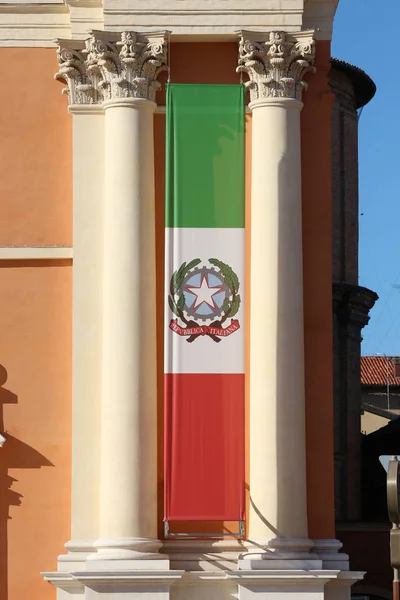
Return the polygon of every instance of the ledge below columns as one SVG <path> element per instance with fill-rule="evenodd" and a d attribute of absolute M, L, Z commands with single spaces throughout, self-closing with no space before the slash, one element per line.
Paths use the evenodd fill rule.
<path fill-rule="evenodd" d="M 336 579 L 332 579 L 326 586 L 324 600 L 351 600 L 351 586 L 364 577 L 365 572 L 348 571 L 341 571 L 338 575 Z"/>
<path fill-rule="evenodd" d="M 100 571 L 82 571 L 65 574 L 57 572 L 43 573 L 44 578 L 58 588 L 57 600 L 67 600 L 71 595 L 82 594 L 86 600 L 138 600 L 142 599 L 169 600 L 169 587 L 182 577 L 183 571 L 157 570 L 137 570 L 125 571 L 118 570 Z"/>
<path fill-rule="evenodd" d="M 282 596 L 289 600 L 350 600 L 351 586 L 363 577 L 363 573 L 349 571 L 348 555 L 339 552 L 342 546 L 339 540 L 332 539 L 310 540 L 291 538 L 277 538 L 263 545 L 255 541 L 225 540 L 174 540 L 164 542 L 161 549 L 160 560 L 115 560 L 101 561 L 93 552 L 81 563 L 82 571 L 77 569 L 78 562 L 68 564 L 64 559 L 58 568 L 64 569 L 68 566 L 69 572 L 42 573 L 45 579 L 57 587 L 57 600 L 121 600 L 205 600 L 230 600 L 234 597 L 240 600 L 282 600 Z M 65 559 L 74 554 L 80 557 L 89 549 L 82 541 Z"/>
<path fill-rule="evenodd" d="M 253 569 L 227 573 L 227 577 L 236 581 L 238 585 L 238 596 L 239 600 L 253 600 L 257 597 L 260 600 L 278 600 L 283 597 L 287 600 L 294 600 L 307 597 L 307 600 L 324 600 L 325 596 L 324 590 L 326 584 L 338 577 L 339 571 L 313 570 L 300 570 L 302 569 L 288 570 L 279 569 L 275 570 Z"/>
<path fill-rule="evenodd" d="M 126 571 L 117 570 L 103 571 L 85 571 L 65 573 L 55 572 L 43 573 L 44 579 L 57 587 L 57 600 L 70 600 L 78 595 L 84 600 L 188 600 L 231 600 L 233 596 L 243 600 L 282 600 L 283 593 L 285 600 L 302 600 L 306 597 L 312 600 L 350 600 L 350 588 L 355 582 L 363 577 L 364 573 L 323 569 L 261 569 L 206 571 L 159 570 L 138 569 Z"/>

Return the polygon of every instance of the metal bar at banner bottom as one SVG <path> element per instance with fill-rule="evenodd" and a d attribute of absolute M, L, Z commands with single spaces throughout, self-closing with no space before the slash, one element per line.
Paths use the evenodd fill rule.
<path fill-rule="evenodd" d="M 169 522 L 167 519 L 164 523 L 164 539 L 173 538 L 206 538 L 217 539 L 223 537 L 232 537 L 240 539 L 244 539 L 245 535 L 245 525 L 244 520 L 238 521 L 239 527 L 238 533 L 173 533 L 169 531 Z"/>

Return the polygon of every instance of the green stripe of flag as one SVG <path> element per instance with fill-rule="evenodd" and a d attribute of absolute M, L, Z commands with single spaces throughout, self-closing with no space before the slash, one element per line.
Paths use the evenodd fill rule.
<path fill-rule="evenodd" d="M 244 217 L 245 96 L 244 85 L 198 85 L 168 84 L 167 90 L 166 189 L 166 227 L 229 228 L 244 228 Z"/>

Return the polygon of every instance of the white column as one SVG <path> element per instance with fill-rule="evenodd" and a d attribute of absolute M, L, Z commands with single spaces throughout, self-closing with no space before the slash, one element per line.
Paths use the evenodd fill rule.
<path fill-rule="evenodd" d="M 56 77 L 66 82 L 71 110 L 79 116 L 74 117 L 74 204 L 74 240 L 77 246 L 77 271 L 74 275 L 74 453 L 72 521 L 74 538 L 68 547 L 84 558 L 93 543 L 98 552 L 90 556 L 90 560 L 162 558 L 158 553 L 161 544 L 157 537 L 157 444 L 155 248 L 154 165 L 153 120 L 158 73 L 166 67 L 166 32 L 148 34 L 133 32 L 93 32 L 86 41 L 63 40 L 58 45 L 59 72 Z"/>
<path fill-rule="evenodd" d="M 151 34 L 95 32 L 86 42 L 85 49 L 89 69 L 102 95 L 102 104 L 105 111 L 103 273 L 102 368 L 101 427 L 100 476 L 100 513 L 99 536 L 95 543 L 98 553 L 90 558 L 94 561 L 163 558 L 158 553 L 161 543 L 157 538 L 157 400 L 156 377 L 156 293 L 153 118 L 158 74 L 166 65 L 165 34 Z"/>
<path fill-rule="evenodd" d="M 297 553 L 308 552 L 313 544 L 308 538 L 306 485 L 304 360 L 303 311 L 300 116 L 303 73 L 311 68 L 314 56 L 314 43 L 310 31 L 292 35 L 281 32 L 262 34 L 244 32 L 240 44 L 239 70 L 248 73 L 253 117 L 252 130 L 251 223 L 250 346 L 250 493 L 249 538 L 283 556 L 286 550 Z"/>
<path fill-rule="evenodd" d="M 300 111 L 303 105 L 298 100 L 287 98 L 266 98 L 249 104 L 253 112 L 252 155 L 250 336 L 250 453 L 251 458 L 250 481 L 251 504 L 249 538 L 264 540 L 274 536 L 283 537 L 308 538 L 307 521 L 305 461 L 304 354 L 303 325 L 302 241 L 300 146 Z"/>
<path fill-rule="evenodd" d="M 73 264 L 73 363 L 72 422 L 71 540 L 65 545 L 70 554 L 60 557 L 60 562 L 80 562 L 83 569 L 85 556 L 93 550 L 93 543 L 97 536 L 99 515 L 99 503 L 98 494 L 100 467 L 98 459 L 100 448 L 101 380 L 98 375 L 102 365 L 101 344 L 102 312 L 102 298 L 100 293 L 102 278 L 102 231 L 103 215 L 102 204 L 103 180 L 97 174 L 104 169 L 103 153 L 104 143 L 104 112 L 99 105 L 74 105 L 69 108 L 73 116 L 73 236 L 74 257 Z M 74 564 L 76 571 L 80 568 L 79 564 Z"/>
<path fill-rule="evenodd" d="M 153 117 L 156 104 L 148 99 L 138 98 L 117 99 L 105 101 L 105 188 L 103 276 L 103 329 L 101 481 L 100 494 L 100 538 L 96 543 L 97 548 L 129 549 L 127 556 L 143 551 L 157 551 L 161 544 L 157 539 L 157 485 L 156 344 L 155 316 L 156 312 Z"/>
<path fill-rule="evenodd" d="M 98 536 L 99 508 L 99 484 L 100 466 L 99 462 L 100 446 L 101 372 L 102 357 L 101 350 L 102 306 L 101 288 L 102 274 L 103 189 L 104 153 L 104 110 L 96 100 L 94 89 L 87 84 L 83 41 L 59 40 L 57 52 L 59 70 L 55 77 L 67 83 L 66 91 L 69 101 L 69 111 L 72 115 L 73 201 L 73 243 L 74 249 L 73 272 L 73 334 L 72 363 L 73 367 L 72 396 L 72 455 L 71 500 L 71 538 L 65 545 L 69 553 L 59 556 L 59 571 L 85 570 L 85 560 L 93 550 L 93 542 Z"/>
<path fill-rule="evenodd" d="M 69 554 L 60 558 L 59 571 L 42 573 L 45 578 L 56 586 L 59 600 L 78 595 L 90 600 L 101 596 L 108 600 L 151 598 L 168 600 L 170 587 L 183 573 L 169 570 L 169 560 L 157 552 L 162 544 L 157 538 L 157 447 L 155 241 L 153 117 L 158 74 L 166 65 L 166 33 L 94 32 L 86 41 L 60 41 L 58 49 L 59 71 L 56 77 L 65 81 L 74 120 L 74 205 L 74 240 L 77 252 L 77 271 L 74 276 L 74 377 L 72 541 L 67 544 Z"/>

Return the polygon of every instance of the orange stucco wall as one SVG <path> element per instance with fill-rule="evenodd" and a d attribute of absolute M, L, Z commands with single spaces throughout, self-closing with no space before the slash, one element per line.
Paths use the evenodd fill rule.
<path fill-rule="evenodd" d="M 40 571 L 56 569 L 57 555 L 63 552 L 63 544 L 70 538 L 71 359 L 71 310 L 72 268 L 71 261 L 0 261 L 0 432 L 6 431 L 7 441 L 0 452 L 0 600 L 54 600 L 56 589 L 41 578 Z M 61 85 L 54 81 L 53 75 L 57 68 L 56 53 L 51 49 L 2 49 L 0 53 L 0 77 L 7 82 L 6 91 L 0 98 L 0 246 L 17 245 L 70 245 L 72 238 L 71 118 L 68 114 L 66 98 L 61 95 Z"/>
<path fill-rule="evenodd" d="M 40 572 L 44 570 L 56 570 L 56 556 L 62 552 L 65 541 L 69 538 L 70 512 L 71 328 L 71 266 L 69 261 L 60 262 L 36 261 L 31 263 L 0 261 L 0 320 L 1 324 L 0 393 L 0 431 L 6 431 L 7 441 L 0 453 L 0 598 L 7 600 L 20 600 L 25 597 L 34 600 L 47 600 L 55 597 L 54 588 L 43 581 Z"/>
<path fill-rule="evenodd" d="M 70 245 L 72 241 L 72 218 L 71 201 L 72 179 L 71 120 L 67 112 L 67 100 L 61 93 L 62 84 L 53 80 L 54 73 L 58 71 L 55 49 L 44 49 L 0 48 L 0 78 L 7 84 L 0 97 L 0 187 L 1 206 L 0 213 L 0 245 Z"/>
<path fill-rule="evenodd" d="M 309 538 L 335 538 L 334 505 L 333 389 L 332 312 L 332 282 L 331 151 L 331 114 L 333 97 L 327 82 L 327 75 L 330 65 L 330 42 L 318 41 L 316 52 L 316 73 L 307 76 L 309 87 L 304 96 L 304 107 L 301 115 L 302 151 L 303 246 L 305 353 L 306 417 L 307 453 L 307 486 Z"/>

